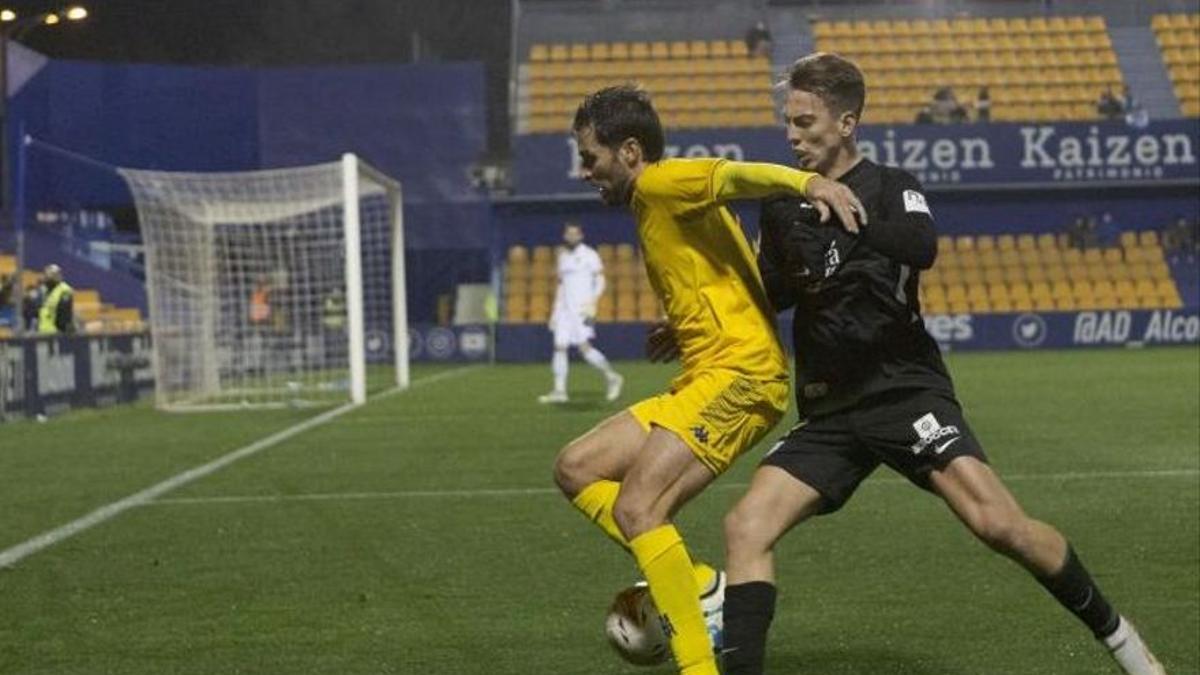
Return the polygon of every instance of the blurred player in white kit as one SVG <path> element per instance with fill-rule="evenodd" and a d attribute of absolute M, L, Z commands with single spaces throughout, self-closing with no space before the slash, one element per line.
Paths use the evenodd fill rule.
<path fill-rule="evenodd" d="M 554 337 L 554 351 L 551 363 L 555 386 L 551 392 L 539 397 L 539 403 L 563 403 L 569 400 L 566 387 L 569 367 L 569 347 L 576 347 L 585 361 L 600 371 L 604 376 L 606 384 L 606 399 L 614 402 L 620 395 L 624 378 L 613 370 L 605 356 L 590 343 L 595 338 L 594 323 L 597 304 L 605 288 L 603 264 L 596 250 L 583 243 L 584 235 L 582 224 L 569 220 L 564 227 L 563 238 L 564 246 L 559 250 L 557 262 L 558 285 L 549 325 Z"/>

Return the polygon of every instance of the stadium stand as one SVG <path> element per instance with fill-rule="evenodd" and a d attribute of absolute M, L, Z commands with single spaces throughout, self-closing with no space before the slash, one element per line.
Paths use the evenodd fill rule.
<path fill-rule="evenodd" d="M 1184 305 L 1156 232 L 1123 232 L 1118 246 L 1084 251 L 1068 246 L 1064 235 L 1044 234 L 943 236 L 939 240 L 939 254 L 936 266 L 922 275 L 921 297 L 923 306 L 929 314 L 1130 309 L 1177 309 Z M 554 248 L 513 246 L 508 250 L 504 281 L 503 321 L 507 323 L 543 323 L 549 318 L 555 291 Z M 651 289 L 637 250 L 630 244 L 596 246 L 608 273 L 608 285 L 597 310 L 597 322 L 655 321 L 661 316 L 661 309 Z"/>
<path fill-rule="evenodd" d="M 112 304 L 103 302 L 99 291 L 78 287 L 74 291 L 73 309 L 80 332 L 92 334 L 132 332 L 145 330 L 145 324 L 139 310 L 132 308 L 119 308 Z M 16 256 L 0 252 L 0 277 L 12 274 L 17 268 Z M 24 269 L 22 276 L 20 288 L 29 288 L 40 283 L 40 275 L 34 270 Z M 12 336 L 12 330 L 6 327 L 0 327 L 0 339 Z"/>
<path fill-rule="evenodd" d="M 867 120 L 874 123 L 910 123 L 939 87 L 954 87 L 961 97 L 987 85 L 992 99 L 991 120 L 998 121 L 1084 120 L 1097 119 L 1095 100 L 1107 86 L 1119 90 L 1123 80 L 1103 16 L 1069 17 L 1037 17 L 815 22 L 813 28 L 816 48 L 856 59 L 865 74 L 869 91 Z"/>
<path fill-rule="evenodd" d="M 925 311 L 930 314 L 1131 309 L 1175 309 L 1183 306 L 1178 288 L 1166 261 L 1156 231 L 1123 232 L 1119 246 L 1081 250 L 1068 246 L 1064 236 L 1051 234 L 992 235 L 940 237 L 938 263 L 922 276 L 921 299 Z"/>
<path fill-rule="evenodd" d="M 597 322 L 651 322 L 661 319 L 662 310 L 651 287 L 638 251 L 632 244 L 602 244 L 595 247 L 605 266 L 607 280 L 605 292 L 597 307 Z M 549 246 L 537 246 L 530 249 L 523 246 L 513 246 L 508 251 L 504 279 L 503 321 L 507 323 L 545 323 L 549 319 L 556 289 L 555 250 Z"/>
<path fill-rule="evenodd" d="M 1158 14 L 1152 18 L 1151 25 L 1169 73 L 1181 110 L 1185 116 L 1200 116 L 1200 14 Z"/>
<path fill-rule="evenodd" d="M 519 133 L 564 132 L 581 97 L 604 86 L 632 82 L 640 84 L 655 97 L 656 106 L 667 128 L 734 127 L 768 126 L 775 122 L 770 86 L 771 68 L 767 58 L 751 58 L 741 40 L 696 40 L 665 42 L 629 42 L 532 45 L 528 62 L 520 66 L 517 128 Z"/>

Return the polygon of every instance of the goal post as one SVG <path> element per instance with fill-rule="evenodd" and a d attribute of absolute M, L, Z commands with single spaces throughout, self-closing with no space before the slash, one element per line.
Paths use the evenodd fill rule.
<path fill-rule="evenodd" d="M 296 168 L 243 172 L 190 173 L 118 169 L 133 193 L 145 247 L 150 326 L 155 347 L 156 401 L 160 409 L 195 410 L 360 403 L 378 389 L 409 386 L 402 190 L 398 182 L 349 153 L 339 161 Z"/>

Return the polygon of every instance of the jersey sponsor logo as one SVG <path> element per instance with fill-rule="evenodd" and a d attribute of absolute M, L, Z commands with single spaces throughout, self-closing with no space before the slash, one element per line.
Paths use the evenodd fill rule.
<path fill-rule="evenodd" d="M 824 274 L 825 278 L 832 276 L 836 271 L 841 263 L 840 253 L 837 247 L 837 241 L 834 240 L 830 242 L 825 254 L 825 265 Z"/>
<path fill-rule="evenodd" d="M 1019 316 L 1015 319 L 1012 328 L 1012 336 L 1017 345 L 1026 348 L 1038 347 L 1046 340 L 1048 333 L 1048 327 L 1045 320 L 1040 315 L 1027 313 Z"/>
<path fill-rule="evenodd" d="M 942 426 L 934 414 L 930 412 L 916 420 L 912 425 L 918 436 L 919 440 L 910 447 L 915 454 L 920 454 L 933 445 L 935 454 L 939 454 L 943 452 L 961 437 L 961 433 L 958 427 L 954 425 Z M 941 444 L 937 443 L 944 440 Z"/>
<path fill-rule="evenodd" d="M 923 194 L 915 190 L 909 190 L 903 191 L 903 199 L 906 212 L 913 213 L 923 213 L 927 215 L 932 215 L 926 200 Z"/>

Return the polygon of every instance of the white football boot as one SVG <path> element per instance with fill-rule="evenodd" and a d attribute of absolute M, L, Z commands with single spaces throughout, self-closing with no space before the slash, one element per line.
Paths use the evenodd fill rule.
<path fill-rule="evenodd" d="M 568 394 L 564 391 L 556 390 L 538 397 L 538 402 L 542 404 L 556 404 L 567 403 L 569 400 Z"/>
<path fill-rule="evenodd" d="M 1122 616 L 1116 631 L 1102 641 L 1114 659 L 1127 675 L 1166 675 L 1166 671 L 1149 649 L 1134 626 Z"/>
<path fill-rule="evenodd" d="M 700 602 L 706 624 L 714 649 L 714 653 L 720 653 L 723 646 L 723 608 L 726 585 L 726 574 L 721 570 L 717 570 L 715 580 L 711 587 L 703 592 L 700 598 Z"/>

